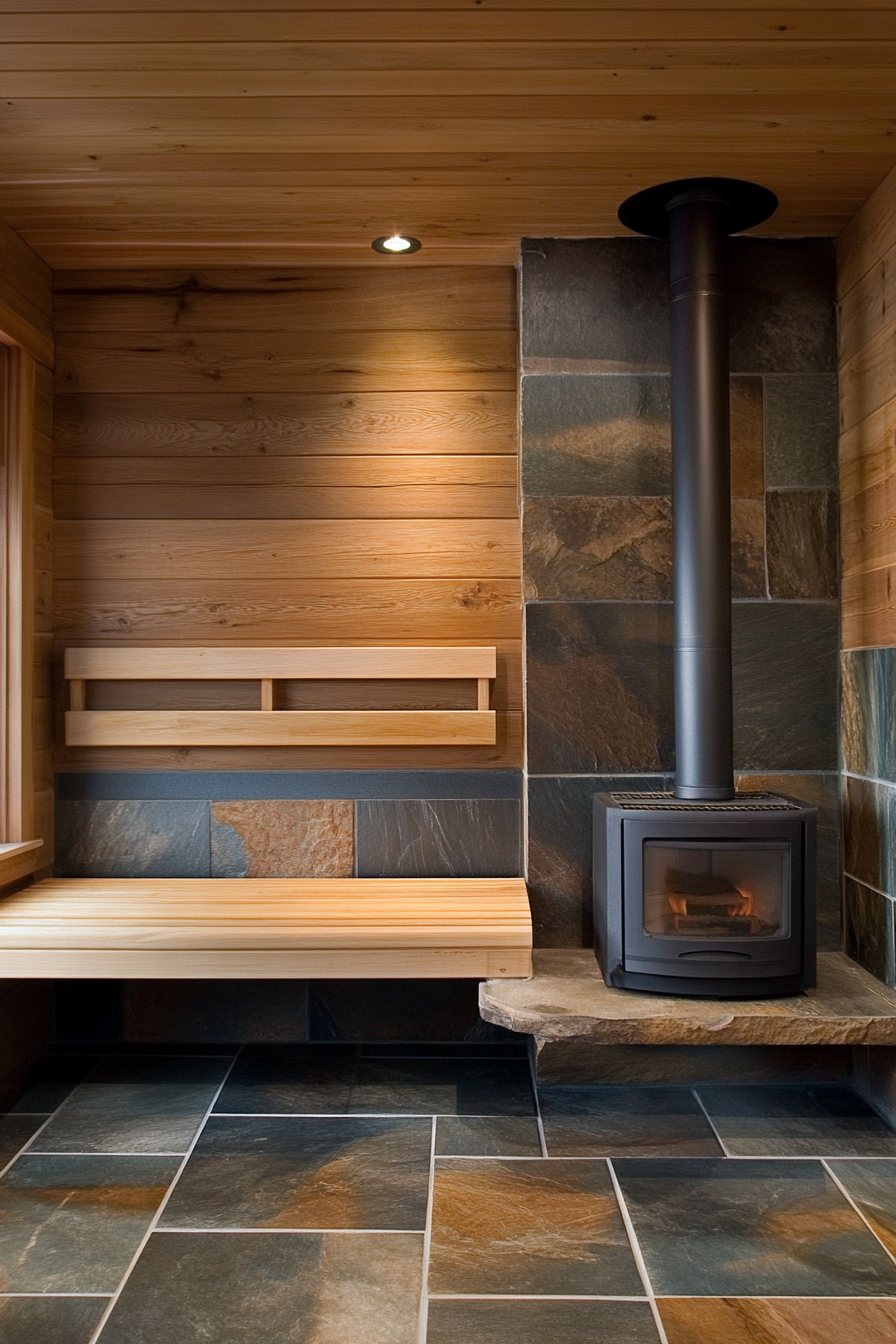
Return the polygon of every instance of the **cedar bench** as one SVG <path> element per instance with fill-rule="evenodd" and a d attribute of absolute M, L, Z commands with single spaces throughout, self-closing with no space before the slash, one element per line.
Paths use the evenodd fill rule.
<path fill-rule="evenodd" d="M 0 902 L 0 978 L 183 978 L 187 979 L 368 978 L 481 978 L 526 977 L 531 974 L 532 925 L 525 882 L 522 878 L 174 879 L 51 879 L 37 882 Z"/>

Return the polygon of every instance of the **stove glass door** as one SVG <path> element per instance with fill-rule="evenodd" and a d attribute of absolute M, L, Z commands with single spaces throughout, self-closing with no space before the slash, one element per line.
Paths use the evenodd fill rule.
<path fill-rule="evenodd" d="M 738 843 L 687 841 L 661 842 L 647 839 L 643 845 L 643 932 L 646 936 L 689 940 L 738 941 L 780 939 L 789 937 L 790 845 L 786 840 Z"/>

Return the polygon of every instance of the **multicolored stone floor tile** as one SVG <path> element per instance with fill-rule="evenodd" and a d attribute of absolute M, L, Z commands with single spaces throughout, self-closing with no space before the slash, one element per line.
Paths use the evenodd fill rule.
<path fill-rule="evenodd" d="M 440 1116 L 437 1121 L 435 1152 L 437 1156 L 542 1157 L 543 1153 L 537 1120 L 533 1117 Z"/>
<path fill-rule="evenodd" d="M 164 1339 L 184 1344 L 212 1341 L 216 1344 L 345 1344 L 416 1344 L 423 1258 L 422 1235 L 260 1235 L 238 1234 L 156 1234 L 151 1238 L 101 1334 L 102 1344 L 157 1344 Z"/>
<path fill-rule="evenodd" d="M 107 1298 L 53 1298 L 37 1296 L 25 1297 L 0 1297 L 0 1338 L 5 1344 L 88 1344 L 107 1306 Z"/>
<path fill-rule="evenodd" d="M 896 1257 L 896 1161 L 853 1161 L 833 1161 L 826 1164 L 872 1228 L 875 1234 L 892 1256 Z"/>
<path fill-rule="evenodd" d="M 842 1194 L 819 1161 L 710 1159 L 654 1160 L 625 1159 L 613 1163 L 655 1293 L 670 1296 L 741 1296 L 848 1297 L 896 1295 L 896 1265 Z"/>
<path fill-rule="evenodd" d="M 178 1170 L 177 1159 L 129 1156 L 51 1156 L 26 1153 L 17 1160 L 0 1183 L 0 1290 L 6 1293 L 113 1293 Z"/>
<path fill-rule="evenodd" d="M 242 1117 L 211 1116 L 190 1158 L 161 1220 L 164 1227 L 208 1229 L 331 1229 L 423 1231 L 425 1225 L 432 1141 L 432 1122 L 426 1119 L 349 1117 Z"/>
<path fill-rule="evenodd" d="M 896 1337 L 896 1299 L 836 1299 L 780 1298 L 769 1300 L 753 1298 L 659 1298 L 657 1304 L 669 1344 L 891 1344 Z"/>
<path fill-rule="evenodd" d="M 429 1281 L 430 1291 L 436 1294 L 585 1296 L 641 1296 L 643 1290 L 606 1164 L 600 1161 L 467 1159 L 435 1160 Z"/>
<path fill-rule="evenodd" d="M 610 1344 L 658 1344 L 659 1337 L 650 1306 L 645 1302 L 605 1301 L 469 1300 L 430 1300 L 428 1315 L 427 1344 L 551 1344 L 596 1344 L 600 1340 Z"/>
<path fill-rule="evenodd" d="M 697 1093 L 730 1156 L 896 1157 L 896 1135 L 870 1106 L 849 1087 L 830 1085 L 706 1086 L 697 1089 Z"/>
<path fill-rule="evenodd" d="M 652 1344 L 682 1344 L 892 1344 L 896 1337 L 896 1142 L 884 1122 L 843 1086 L 542 1087 L 537 1105 L 523 1044 L 314 1045 L 231 1047 L 112 1047 L 101 1061 L 83 1047 L 58 1052 L 0 1124 L 6 1172 L 0 1182 L 0 1340 L 8 1344 L 326 1344 Z"/>
<path fill-rule="evenodd" d="M 676 1157 L 723 1156 L 723 1151 L 693 1093 L 687 1088 L 622 1086 L 598 1086 L 594 1087 L 551 1087 L 538 1090 L 548 1155 L 552 1157 Z"/>
<path fill-rule="evenodd" d="M 108 1058 L 72 1091 L 34 1144 L 34 1152 L 63 1152 L 185 1154 L 233 1061 L 226 1058 L 199 1056 L 121 1056 Z"/>
<path fill-rule="evenodd" d="M 483 1115 L 534 1116 L 535 1108 L 528 1059 L 508 1057 L 430 1057 L 361 1055 L 355 1046 L 327 1046 L 316 1049 L 288 1047 L 253 1048 L 240 1058 L 214 1109 L 219 1114 L 306 1114 Z"/>

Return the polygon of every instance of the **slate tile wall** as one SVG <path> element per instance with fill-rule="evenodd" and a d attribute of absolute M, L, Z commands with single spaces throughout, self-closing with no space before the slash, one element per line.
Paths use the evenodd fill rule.
<path fill-rule="evenodd" d="M 669 339 L 667 260 L 663 244 L 635 237 L 585 240 L 524 239 L 522 257 L 521 388 L 524 582 L 526 613 L 528 872 L 539 945 L 588 945 L 591 939 L 591 795 L 603 788 L 668 787 L 673 769 Z M 840 895 L 837 700 L 838 676 L 837 400 L 834 250 L 826 239 L 736 239 L 731 243 L 732 489 L 736 767 L 740 778 L 807 798 L 821 807 L 820 945 L 839 947 Z"/>
<path fill-rule="evenodd" d="M 56 873 L 60 876 L 163 877 L 517 876 L 521 871 L 521 782 L 518 772 L 213 772 L 64 776 L 58 780 Z M 132 981 L 59 985 L 56 1014 L 64 1040 L 121 1039 L 140 1043 L 335 1040 L 491 1040 L 510 1036 L 480 1020 L 476 981 L 346 981 L 299 982 Z"/>
<path fill-rule="evenodd" d="M 891 986 L 896 985 L 896 916 L 896 733 L 896 648 L 881 647 L 844 651 L 841 655 L 842 702 L 841 731 L 843 778 L 845 905 L 845 947 L 851 956 Z"/>

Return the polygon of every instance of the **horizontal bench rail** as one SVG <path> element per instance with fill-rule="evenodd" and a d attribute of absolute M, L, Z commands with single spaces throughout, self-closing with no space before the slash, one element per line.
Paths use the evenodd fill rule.
<path fill-rule="evenodd" d="M 327 745 L 372 746 L 494 745 L 497 739 L 496 715 L 489 707 L 489 684 L 496 674 L 496 648 L 353 647 L 347 648 L 158 648 L 145 649 L 67 648 L 64 672 L 70 683 L 70 708 L 65 717 L 66 745 L 84 747 L 135 746 L 274 746 Z M 477 709 L 403 710 L 275 710 L 274 681 L 307 680 L 476 680 Z M 88 710 L 85 683 L 93 680 L 259 680 L 259 710 Z"/>
<path fill-rule="evenodd" d="M 525 882 L 521 878 L 449 879 L 46 879 L 0 902 L 0 978 L 35 977 L 86 978 L 431 978 L 528 976 L 531 972 L 532 927 Z"/>

